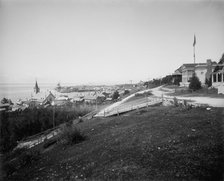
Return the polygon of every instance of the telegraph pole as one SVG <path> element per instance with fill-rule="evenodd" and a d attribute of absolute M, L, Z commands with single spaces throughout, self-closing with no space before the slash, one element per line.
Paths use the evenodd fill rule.
<path fill-rule="evenodd" d="M 55 126 L 55 104 L 53 100 L 52 104 L 53 108 L 53 129 Z"/>

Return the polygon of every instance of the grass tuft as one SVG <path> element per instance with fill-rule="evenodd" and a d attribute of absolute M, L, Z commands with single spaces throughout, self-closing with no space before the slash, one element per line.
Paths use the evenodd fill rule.
<path fill-rule="evenodd" d="M 66 125 L 62 128 L 62 132 L 59 139 L 62 144 L 66 145 L 70 145 L 79 143 L 87 139 L 86 138 L 86 137 L 79 129 L 72 125 Z"/>

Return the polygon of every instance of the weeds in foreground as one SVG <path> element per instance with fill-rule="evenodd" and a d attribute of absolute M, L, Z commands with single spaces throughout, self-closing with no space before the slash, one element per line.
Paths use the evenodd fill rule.
<path fill-rule="evenodd" d="M 65 145 L 70 145 L 79 143 L 85 140 L 86 140 L 86 136 L 76 127 L 70 124 L 66 124 L 62 129 L 62 132 L 59 139 L 60 142 Z"/>
<path fill-rule="evenodd" d="M 12 150 L 14 151 L 8 153 L 4 156 L 3 163 L 3 170 L 6 176 L 7 177 L 11 175 L 22 167 L 28 165 L 37 160 L 40 158 L 40 152 L 35 150 L 29 150 L 26 148 L 18 148 L 20 149 Z"/>

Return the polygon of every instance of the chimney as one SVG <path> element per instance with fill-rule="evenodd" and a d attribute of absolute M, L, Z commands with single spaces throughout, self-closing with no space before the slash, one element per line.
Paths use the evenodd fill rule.
<path fill-rule="evenodd" d="M 207 59 L 207 68 L 206 77 L 208 80 L 212 72 L 212 63 L 211 59 Z"/>
<path fill-rule="evenodd" d="M 211 59 L 207 59 L 207 66 L 211 66 L 212 62 Z"/>

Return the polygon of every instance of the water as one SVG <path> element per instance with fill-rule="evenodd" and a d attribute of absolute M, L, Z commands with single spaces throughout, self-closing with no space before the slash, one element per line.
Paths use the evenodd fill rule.
<path fill-rule="evenodd" d="M 32 94 L 34 94 L 34 85 L 36 84 L 0 84 L 0 100 L 5 97 L 6 98 L 11 99 L 13 103 L 17 102 L 20 99 L 25 100 L 30 99 Z M 40 91 L 42 91 L 44 92 L 48 90 L 52 90 L 57 86 L 53 84 L 38 84 Z"/>

